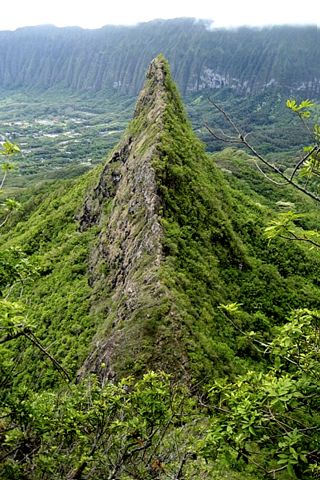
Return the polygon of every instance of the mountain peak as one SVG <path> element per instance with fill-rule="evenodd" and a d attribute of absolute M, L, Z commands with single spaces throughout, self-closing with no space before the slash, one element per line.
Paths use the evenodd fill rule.
<path fill-rule="evenodd" d="M 158 158 L 165 113 L 170 95 L 167 88 L 167 81 L 170 77 L 169 67 L 164 57 L 160 55 L 150 64 L 144 87 L 138 99 L 134 117 L 118 147 L 105 165 L 97 185 L 86 200 L 80 222 L 82 231 L 91 225 L 99 225 L 100 229 L 98 244 L 91 253 L 91 272 L 93 291 L 93 308 L 99 312 L 107 310 L 107 315 L 103 315 L 101 328 L 95 342 L 95 346 L 84 367 L 84 371 L 92 369 L 99 372 L 103 376 L 112 376 L 122 370 L 126 370 L 140 350 L 149 350 L 145 342 L 144 325 L 152 324 L 154 316 L 160 316 L 157 312 L 163 308 L 165 292 L 159 277 L 159 272 L 162 256 L 162 242 L 163 230 L 159 220 L 161 204 L 153 161 Z M 152 344 L 157 335 L 152 335 Z M 107 366 L 102 370 L 101 365 Z"/>
<path fill-rule="evenodd" d="M 212 306 L 217 300 L 217 286 L 211 278 L 216 273 L 207 271 L 207 259 L 213 257 L 215 251 L 222 255 L 229 255 L 237 265 L 245 263 L 241 249 L 228 220 L 223 213 L 220 199 L 223 180 L 207 157 L 201 144 L 194 134 L 188 121 L 177 89 L 171 78 L 169 66 L 163 55 L 159 55 L 152 62 L 147 72 L 145 84 L 139 96 L 134 116 L 118 147 L 107 162 L 96 185 L 87 198 L 80 221 L 82 231 L 93 225 L 99 226 L 100 232 L 90 258 L 91 284 L 93 288 L 92 301 L 92 312 L 99 320 L 99 326 L 91 352 L 80 374 L 90 371 L 97 372 L 103 379 L 136 371 L 145 366 L 174 371 L 188 375 L 190 364 L 188 350 L 192 344 L 196 350 L 202 347 L 197 338 L 190 339 L 190 325 L 196 321 L 194 303 L 199 302 L 199 298 L 193 298 L 193 293 L 186 294 L 185 286 L 194 281 L 196 275 L 200 291 L 208 281 L 214 290 L 210 293 Z M 212 230 L 219 232 L 215 241 L 209 241 Z M 224 198 L 224 208 L 229 203 Z"/>
<path fill-rule="evenodd" d="M 133 118 L 135 119 L 144 117 L 144 121 L 141 126 L 146 126 L 146 122 L 150 124 L 158 121 L 161 116 L 165 111 L 166 107 L 169 103 L 173 103 L 175 105 L 175 109 L 185 118 L 184 109 L 176 86 L 171 77 L 170 68 L 169 64 L 163 55 L 164 54 L 159 54 L 150 64 L 146 74 L 146 80 L 138 98 Z"/>
<path fill-rule="evenodd" d="M 152 61 L 148 69 L 144 86 L 138 98 L 135 110 L 134 117 L 135 118 L 153 107 L 156 101 L 158 109 L 159 113 L 164 105 L 164 99 L 166 91 L 166 78 L 168 74 L 168 64 L 163 55 L 160 54 Z"/>

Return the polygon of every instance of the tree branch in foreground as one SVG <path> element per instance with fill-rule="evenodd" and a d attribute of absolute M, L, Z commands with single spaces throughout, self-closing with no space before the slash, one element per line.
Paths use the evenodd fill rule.
<path fill-rule="evenodd" d="M 256 150 L 247 139 L 248 134 L 244 134 L 232 119 L 228 113 L 226 112 L 210 98 L 208 98 L 209 101 L 217 111 L 221 113 L 228 124 L 237 135 L 233 137 L 228 136 L 225 134 L 219 135 L 206 123 L 204 125 L 207 131 L 216 139 L 229 144 L 244 144 L 248 150 L 265 165 L 284 180 L 286 184 L 290 185 L 316 201 L 320 203 L 320 197 L 302 186 L 293 179 L 297 172 L 310 157 L 315 153 L 320 153 L 320 144 L 315 144 L 312 148 L 296 165 L 293 172 L 290 177 L 286 175 L 277 167 L 271 163 Z"/>

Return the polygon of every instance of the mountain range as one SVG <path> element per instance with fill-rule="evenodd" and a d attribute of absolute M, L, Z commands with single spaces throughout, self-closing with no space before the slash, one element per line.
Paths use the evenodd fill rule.
<path fill-rule="evenodd" d="M 157 20 L 130 27 L 118 26 L 108 26 L 95 30 L 86 30 L 79 28 L 59 28 L 48 26 L 22 28 L 13 32 L 5 31 L 0 32 L 0 87 L 7 89 L 18 88 L 35 88 L 46 89 L 59 86 L 78 91 L 100 91 L 106 89 L 135 96 L 141 88 L 146 67 L 159 52 L 163 52 L 171 64 L 173 75 L 182 93 L 226 87 L 246 95 L 274 86 L 287 91 L 301 91 L 308 96 L 318 95 L 320 91 L 320 35 L 317 26 L 301 27 L 240 28 L 231 30 L 211 28 L 209 22 L 187 19 Z"/>

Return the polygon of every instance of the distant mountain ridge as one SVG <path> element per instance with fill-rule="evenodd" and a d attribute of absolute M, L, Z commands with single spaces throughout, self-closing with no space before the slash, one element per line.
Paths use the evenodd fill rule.
<path fill-rule="evenodd" d="M 95 30 L 85 30 L 77 27 L 59 28 L 51 26 L 27 27 L 12 32 L 6 31 L 0 32 L 0 89 L 31 88 L 47 89 L 54 87 L 70 88 L 76 91 L 98 91 L 109 89 L 125 94 L 136 95 L 142 86 L 144 73 L 149 62 L 161 51 L 167 57 L 172 67 L 173 75 L 183 94 L 208 88 L 228 87 L 242 93 L 249 94 L 271 86 L 277 86 L 289 92 L 302 91 L 305 95 L 313 97 L 320 94 L 320 39 L 319 28 L 315 26 L 297 27 L 290 26 L 255 29 L 245 27 L 233 30 L 221 29 L 209 29 L 207 22 L 187 19 L 157 20 L 131 27 L 121 26 L 108 26 Z"/>

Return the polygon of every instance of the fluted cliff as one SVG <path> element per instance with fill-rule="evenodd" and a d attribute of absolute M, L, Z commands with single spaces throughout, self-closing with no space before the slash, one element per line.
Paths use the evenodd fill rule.
<path fill-rule="evenodd" d="M 144 23 L 134 27 L 122 27 L 108 26 L 98 30 L 85 30 L 78 28 L 37 27 L 20 29 L 14 32 L 0 32 L 0 88 L 36 88 L 66 87 L 75 90 L 99 91 L 106 89 L 136 96 L 142 85 L 144 73 L 149 63 L 159 52 L 163 52 L 170 62 L 174 77 L 183 93 L 190 91 L 199 91 L 205 88 L 213 89 L 227 87 L 246 94 L 273 86 L 302 91 L 310 95 L 318 95 L 320 91 L 320 42 L 319 29 L 315 27 L 279 27 L 259 29 L 240 28 L 235 30 L 210 29 L 207 22 L 197 22 L 193 18 Z"/>

